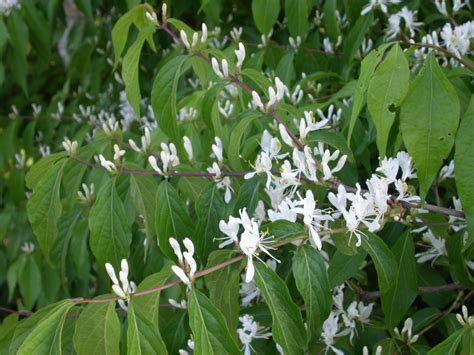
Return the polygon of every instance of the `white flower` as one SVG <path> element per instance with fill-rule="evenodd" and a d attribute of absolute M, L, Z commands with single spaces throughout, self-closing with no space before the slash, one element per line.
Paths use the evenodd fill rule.
<path fill-rule="evenodd" d="M 280 125 L 278 126 L 280 134 L 283 140 L 288 146 L 293 147 L 294 147 L 294 143 L 288 132 L 287 128 L 282 124 L 278 124 Z"/>
<path fill-rule="evenodd" d="M 274 137 L 266 130 L 264 130 L 261 140 L 260 145 L 263 151 L 263 152 L 267 153 L 271 160 L 272 159 L 276 159 L 278 160 L 284 158 L 287 154 L 288 153 L 283 154 L 279 154 L 280 151 L 282 147 L 281 143 L 278 138 Z"/>
<path fill-rule="evenodd" d="M 467 307 L 464 304 L 462 307 L 462 315 L 458 313 L 456 314 L 456 318 L 460 324 L 464 327 L 469 328 L 474 328 L 474 316 L 469 316 Z"/>
<path fill-rule="evenodd" d="M 388 11 L 387 6 L 389 4 L 395 4 L 400 3 L 401 0 L 370 0 L 369 4 L 364 7 L 361 12 L 361 16 L 363 16 L 377 7 L 380 7 L 381 11 L 385 13 Z"/>
<path fill-rule="evenodd" d="M 272 256 L 267 249 L 274 249 L 267 245 L 270 238 L 260 233 L 258 224 L 254 218 L 250 219 L 245 208 L 239 211 L 240 215 L 240 219 L 235 218 L 234 221 L 238 220 L 240 224 L 244 229 L 244 230 L 240 237 L 239 247 L 246 257 L 248 262 L 247 264 L 245 282 L 250 282 L 253 278 L 255 270 L 253 263 L 253 258 L 255 257 L 260 260 L 257 255 L 261 251 L 265 253 L 275 260 L 279 261 Z M 229 237 L 233 239 L 236 226 L 232 226 L 228 233 Z"/>
<path fill-rule="evenodd" d="M 11 11 L 15 9 L 19 9 L 21 6 L 19 0 L 1 0 L 0 3 L 0 15 L 3 15 L 8 16 L 11 12 Z"/>
<path fill-rule="evenodd" d="M 412 330 L 413 322 L 411 318 L 407 318 L 404 323 L 404 325 L 401 332 L 397 329 L 399 328 L 394 328 L 394 331 L 397 337 L 401 340 L 405 342 L 409 345 L 414 343 L 418 340 L 419 336 L 417 335 L 412 335 Z"/>
<path fill-rule="evenodd" d="M 35 245 L 33 243 L 29 242 L 25 242 L 21 247 L 22 252 L 24 252 L 26 254 L 31 254 L 33 253 L 35 249 Z"/>
<path fill-rule="evenodd" d="M 202 28 L 201 39 L 200 39 L 203 44 L 206 42 L 208 36 L 208 32 L 207 25 L 204 23 L 202 23 Z"/>
<path fill-rule="evenodd" d="M 130 295 L 136 291 L 136 286 L 134 282 L 128 280 L 129 267 L 126 259 L 122 259 L 121 264 L 121 269 L 119 272 L 119 278 L 117 278 L 115 271 L 113 267 L 110 263 L 106 263 L 105 266 L 107 272 L 113 284 L 112 287 L 113 290 L 116 295 L 121 298 L 118 302 L 122 309 L 127 310 L 128 303 L 130 299 Z"/>
<path fill-rule="evenodd" d="M 291 48 L 297 52 L 301 44 L 301 37 L 299 36 L 296 37 L 296 39 L 290 36 L 289 39 L 289 43 Z"/>
<path fill-rule="evenodd" d="M 180 164 L 180 162 L 175 145 L 171 142 L 168 146 L 164 143 L 161 143 L 162 150 L 160 153 L 160 158 L 163 165 L 162 169 L 158 167 L 157 159 L 152 155 L 148 156 L 148 160 L 152 168 L 161 175 L 167 176 L 172 169 L 174 167 Z"/>
<path fill-rule="evenodd" d="M 77 152 L 78 144 L 78 142 L 76 141 L 72 141 L 67 137 L 65 137 L 62 143 L 62 145 L 66 152 L 71 156 L 75 156 Z"/>
<path fill-rule="evenodd" d="M 381 162 L 380 160 L 380 165 L 376 170 L 377 172 L 381 172 L 387 179 L 390 183 L 394 182 L 396 179 L 399 169 L 400 162 L 396 159 L 390 158 L 385 157 Z"/>
<path fill-rule="evenodd" d="M 94 197 L 94 191 L 95 187 L 93 183 L 90 186 L 90 187 L 83 183 L 82 186 L 84 192 L 80 191 L 78 191 L 78 196 L 81 201 L 85 202 L 90 203 L 93 201 Z"/>
<path fill-rule="evenodd" d="M 245 174 L 244 179 L 249 179 L 253 178 L 256 174 L 258 175 L 263 173 L 267 175 L 266 189 L 270 186 L 272 175 L 271 168 L 272 170 L 272 162 L 270 156 L 265 152 L 261 152 L 257 157 L 255 162 L 254 169 L 255 171 Z"/>
<path fill-rule="evenodd" d="M 399 164 L 399 166 L 402 171 L 402 180 L 405 181 L 408 179 L 415 178 L 417 177 L 415 173 L 413 173 L 412 160 L 412 159 L 408 153 L 404 151 L 400 151 L 399 153 L 398 151 L 396 158 Z"/>
<path fill-rule="evenodd" d="M 230 100 L 225 100 L 225 103 L 223 107 L 221 101 L 218 101 L 218 110 L 226 119 L 230 117 L 234 109 L 234 105 L 232 104 Z"/>
<path fill-rule="evenodd" d="M 230 216 L 228 221 L 227 223 L 223 220 L 222 219 L 219 223 L 219 230 L 227 236 L 226 238 L 217 238 L 225 241 L 219 244 L 219 248 L 222 248 L 233 243 L 237 243 L 238 241 L 238 236 L 241 220 L 237 218 Z"/>
<path fill-rule="evenodd" d="M 192 161 L 193 159 L 193 149 L 191 140 L 186 136 L 183 136 L 183 142 L 184 148 L 187 154 L 189 161 Z"/>
<path fill-rule="evenodd" d="M 150 130 L 146 127 L 145 126 L 144 134 L 141 138 L 141 148 L 136 144 L 134 140 L 130 139 L 129 140 L 129 144 L 132 149 L 138 153 L 147 154 L 151 146 L 151 137 Z"/>
<path fill-rule="evenodd" d="M 121 157 L 125 155 L 125 150 L 121 150 L 119 146 L 116 144 L 115 143 L 113 147 L 114 151 L 113 159 L 116 164 L 120 165 L 121 159 Z"/>
<path fill-rule="evenodd" d="M 291 199 L 287 198 L 281 202 L 278 206 L 277 212 L 271 209 L 268 210 L 268 214 L 270 221 L 275 222 L 273 221 L 280 220 L 286 220 L 295 223 L 297 218 L 297 213 L 295 209 L 295 204 Z"/>
<path fill-rule="evenodd" d="M 243 28 L 241 27 L 234 27 L 230 32 L 230 34 L 231 38 L 235 41 L 239 41 L 243 32 Z"/>
<path fill-rule="evenodd" d="M 403 201 L 411 203 L 416 203 L 420 202 L 420 197 L 418 196 L 410 196 L 408 192 L 408 187 L 407 183 L 400 179 L 397 179 L 394 184 L 396 189 L 398 193 L 398 195 L 396 198 L 397 201 Z"/>
<path fill-rule="evenodd" d="M 183 243 L 187 251 L 181 253 L 181 249 L 177 240 L 173 238 L 169 238 L 169 242 L 174 252 L 177 257 L 180 266 L 172 265 L 172 270 L 178 277 L 183 283 L 187 285 L 188 289 L 191 287 L 194 276 L 197 270 L 197 264 L 193 256 L 194 254 L 194 247 L 193 242 L 188 238 L 183 239 Z"/>
<path fill-rule="evenodd" d="M 371 175 L 373 176 L 367 181 L 367 186 L 369 190 L 370 195 L 373 200 L 374 205 L 378 211 L 378 213 L 383 215 L 387 212 L 388 208 L 388 202 L 389 198 L 388 189 L 388 181 L 375 175 Z"/>
<path fill-rule="evenodd" d="M 246 54 L 244 45 L 240 42 L 239 41 L 238 48 L 238 49 L 233 52 L 235 53 L 237 60 L 236 67 L 240 70 L 242 66 Z"/>
<path fill-rule="evenodd" d="M 466 222 L 464 218 L 450 215 L 449 218 L 448 222 L 450 226 L 450 230 L 451 229 L 455 232 L 457 232 L 465 228 L 466 228 Z M 463 211 L 462 208 L 461 202 L 459 198 L 453 197 L 452 199 L 453 201 L 454 209 L 458 211 Z"/>
<path fill-rule="evenodd" d="M 335 338 L 347 335 L 349 330 L 344 330 L 340 331 L 339 318 L 339 313 L 332 311 L 328 317 L 323 324 L 321 337 L 327 349 L 331 349 L 335 354 L 340 355 L 344 355 L 344 352 L 334 347 Z"/>
<path fill-rule="evenodd" d="M 220 138 L 216 136 L 215 139 L 215 145 L 214 143 L 211 147 L 213 152 L 219 163 L 220 164 L 222 164 L 223 160 L 223 146 L 222 142 Z"/>
<path fill-rule="evenodd" d="M 169 304 L 173 307 L 180 309 L 187 309 L 187 301 L 184 299 L 180 301 L 182 302 L 177 302 L 176 300 L 172 299 L 168 299 Z"/>
<path fill-rule="evenodd" d="M 415 254 L 418 263 L 423 263 L 430 260 L 434 263 L 438 257 L 443 256 L 447 256 L 446 241 L 445 239 L 436 237 L 431 230 L 426 231 L 422 236 L 423 243 L 429 248 L 424 252 Z"/>
<path fill-rule="evenodd" d="M 332 179 L 334 173 L 339 172 L 343 168 L 345 163 L 347 159 L 347 155 L 343 155 L 339 158 L 340 151 L 337 150 L 331 154 L 331 153 L 328 149 L 324 149 L 324 143 L 318 143 L 318 147 L 314 149 L 314 153 L 321 156 L 321 166 L 323 170 L 323 180 L 328 180 Z M 333 161 L 337 161 L 335 168 L 330 168 L 329 163 Z"/>
<path fill-rule="evenodd" d="M 239 320 L 242 324 L 241 328 L 238 328 L 237 330 L 240 340 L 243 345 L 243 355 L 250 355 L 253 349 L 251 343 L 253 339 L 268 339 L 273 334 L 270 332 L 264 332 L 264 329 L 261 327 L 254 321 L 252 316 L 246 314 L 240 317 L 239 316 Z"/>
<path fill-rule="evenodd" d="M 415 32 L 422 23 L 420 22 L 416 22 L 415 19 L 417 11 L 411 11 L 405 6 L 398 12 L 390 16 L 388 20 L 390 24 L 386 30 L 388 39 L 392 39 L 402 32 L 401 23 L 402 18 L 403 22 L 410 38 L 414 37 Z"/>
<path fill-rule="evenodd" d="M 256 91 L 252 91 L 252 104 L 254 108 L 258 108 L 263 111 L 264 109 L 265 111 L 265 107 L 263 104 L 261 99 L 259 95 Z"/>
<path fill-rule="evenodd" d="M 113 116 L 111 117 L 109 117 L 102 125 L 102 127 L 104 131 L 106 134 L 107 135 L 112 137 L 118 131 L 119 127 L 119 122 L 117 122 Z"/>
<path fill-rule="evenodd" d="M 318 250 L 322 250 L 322 243 L 320 238 L 319 233 L 325 226 L 321 223 L 329 220 L 333 220 L 331 216 L 322 212 L 321 210 L 316 208 L 316 202 L 313 194 L 311 190 L 307 190 L 306 195 L 304 199 L 299 195 L 300 201 L 295 202 L 295 206 L 299 206 L 293 209 L 295 212 L 303 216 L 303 221 L 305 225 L 308 229 L 311 240 Z"/>
<path fill-rule="evenodd" d="M 304 95 L 304 91 L 302 90 L 300 85 L 297 85 L 294 89 L 292 93 L 287 92 L 286 95 L 289 99 L 291 103 L 295 106 L 297 106 L 302 100 Z"/>
<path fill-rule="evenodd" d="M 454 160 L 451 160 L 448 165 L 443 166 L 443 167 L 440 169 L 438 181 L 442 181 L 449 178 L 454 178 Z"/>
<path fill-rule="evenodd" d="M 116 174 L 119 172 L 117 167 L 113 162 L 109 161 L 101 154 L 99 156 L 100 165 L 104 168 L 111 173 Z"/>
<path fill-rule="evenodd" d="M 223 79 L 229 77 L 228 63 L 226 59 L 223 59 L 221 62 L 221 67 L 220 69 L 219 64 L 216 58 L 213 57 L 211 61 L 211 64 L 214 71 L 217 76 Z M 222 71 L 221 69 L 222 67 Z"/>
<path fill-rule="evenodd" d="M 470 45 L 470 39 L 473 35 L 471 30 L 472 22 L 468 23 L 461 26 L 457 26 L 453 29 L 450 23 L 447 23 L 443 28 L 441 32 L 441 37 L 444 41 L 444 44 L 448 50 L 455 54 L 456 56 L 461 57 L 469 51 Z"/>
<path fill-rule="evenodd" d="M 327 122 L 331 122 L 333 126 L 337 126 L 341 118 L 342 113 L 342 109 L 340 108 L 335 111 L 335 106 L 332 104 L 328 107 L 327 114 L 326 116 L 323 111 L 321 109 L 317 109 L 316 111 L 321 120 L 327 120 Z"/>

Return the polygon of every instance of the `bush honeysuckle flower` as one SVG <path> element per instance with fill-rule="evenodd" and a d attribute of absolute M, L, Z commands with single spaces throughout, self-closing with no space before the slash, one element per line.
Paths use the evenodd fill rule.
<path fill-rule="evenodd" d="M 270 332 L 265 332 L 265 329 L 261 327 L 258 323 L 254 321 L 253 317 L 247 314 L 246 314 L 238 318 L 242 325 L 237 330 L 239 337 L 239 339 L 243 346 L 242 349 L 244 355 L 250 355 L 254 349 L 252 348 L 251 343 L 254 339 L 268 339 L 273 334 Z"/>
<path fill-rule="evenodd" d="M 413 320 L 411 318 L 407 318 L 404 323 L 404 325 L 401 332 L 400 332 L 398 328 L 394 328 L 394 331 L 397 337 L 402 341 L 408 344 L 409 345 L 415 343 L 419 339 L 419 335 L 412 335 Z"/>
<path fill-rule="evenodd" d="M 245 208 L 239 211 L 240 218 L 230 217 L 227 223 L 222 219 L 219 224 L 220 230 L 228 236 L 222 240 L 225 240 L 219 246 L 221 248 L 232 243 L 233 242 L 238 245 L 243 253 L 247 258 L 247 262 L 245 282 L 250 282 L 253 278 L 255 270 L 253 262 L 254 257 L 263 262 L 258 256 L 259 251 L 263 252 L 278 262 L 280 262 L 270 254 L 268 250 L 273 248 L 268 245 L 268 243 L 271 238 L 260 232 L 258 224 L 255 219 L 249 217 Z M 241 234 L 239 240 L 237 236 L 240 228 L 241 225 L 244 230 Z"/>
<path fill-rule="evenodd" d="M 101 153 L 98 157 L 99 161 L 101 166 L 108 171 L 113 174 L 118 174 L 119 172 L 118 168 L 115 163 L 106 159 L 105 158 Z"/>
<path fill-rule="evenodd" d="M 194 279 L 194 275 L 197 270 L 197 264 L 194 258 L 194 245 L 192 241 L 188 238 L 183 239 L 183 244 L 187 251 L 182 252 L 180 246 L 178 242 L 175 238 L 169 238 L 169 242 L 174 252 L 177 257 L 180 266 L 172 265 L 172 270 L 186 286 L 190 289 L 192 285 Z"/>
<path fill-rule="evenodd" d="M 187 155 L 189 161 L 193 161 L 193 149 L 191 140 L 186 136 L 183 136 L 183 145 Z"/>
<path fill-rule="evenodd" d="M 173 167 L 178 166 L 180 162 L 175 145 L 172 142 L 168 145 L 162 142 L 161 146 L 162 150 L 160 154 L 161 161 L 163 165 L 162 170 L 158 165 L 156 157 L 151 154 L 148 158 L 149 163 L 153 169 L 161 175 L 166 176 L 171 172 Z"/>
<path fill-rule="evenodd" d="M 78 142 L 76 141 L 72 141 L 67 137 L 65 137 L 62 143 L 62 145 L 65 151 L 72 157 L 73 157 L 76 155 L 78 146 Z"/>
<path fill-rule="evenodd" d="M 229 77 L 229 72 L 228 63 L 226 59 L 222 59 L 220 68 L 217 59 L 213 57 L 211 60 L 212 67 L 215 74 L 220 78 L 225 79 Z"/>
<path fill-rule="evenodd" d="M 457 313 L 456 316 L 456 318 L 460 324 L 464 327 L 473 329 L 474 327 L 474 316 L 469 316 L 467 307 L 464 304 L 462 307 L 462 314 Z"/>
<path fill-rule="evenodd" d="M 212 144 L 211 148 L 215 158 L 218 160 L 219 165 L 221 165 L 223 162 L 223 146 L 222 142 L 220 138 L 216 136 L 214 139 L 215 143 L 216 144 Z"/>
<path fill-rule="evenodd" d="M 325 214 L 322 210 L 316 208 L 316 202 L 313 194 L 311 190 L 307 190 L 306 193 L 305 198 L 299 197 L 300 200 L 295 202 L 293 206 L 298 206 L 293 209 L 296 213 L 303 216 L 303 221 L 309 232 L 310 239 L 313 244 L 318 250 L 322 250 L 322 244 L 321 239 L 319 233 L 324 227 L 323 221 L 328 221 L 333 219 L 329 214 Z"/>
<path fill-rule="evenodd" d="M 144 130 L 144 134 L 141 138 L 141 148 L 136 144 L 134 140 L 130 139 L 129 140 L 129 144 L 132 149 L 136 152 L 138 153 L 147 155 L 149 152 L 150 147 L 151 149 L 151 136 L 150 131 L 146 126 Z"/>
<path fill-rule="evenodd" d="M 134 282 L 128 280 L 129 268 L 128 263 L 126 259 L 122 259 L 121 264 L 121 269 L 119 272 L 119 278 L 117 278 L 115 271 L 113 267 L 110 263 L 106 263 L 105 266 L 107 272 L 113 284 L 112 289 L 116 295 L 121 298 L 118 301 L 119 306 L 126 311 L 130 300 L 130 295 L 136 291 L 136 286 Z"/>
<path fill-rule="evenodd" d="M 95 187 L 93 183 L 91 183 L 89 187 L 87 184 L 83 183 L 82 185 L 83 191 L 84 192 L 80 191 L 77 192 L 79 199 L 80 200 L 86 203 L 91 204 L 93 204 L 92 203 L 94 199 L 94 193 Z"/>
<path fill-rule="evenodd" d="M 271 173 L 272 166 L 272 162 L 270 157 L 268 153 L 264 152 L 261 152 L 257 157 L 254 167 L 255 171 L 245 174 L 244 179 L 250 179 L 254 177 L 256 175 L 262 174 L 266 174 L 267 175 L 266 186 L 267 189 L 270 185 L 272 178 L 272 171 Z"/>
<path fill-rule="evenodd" d="M 428 229 L 429 230 L 422 235 L 422 240 L 424 245 L 428 246 L 427 250 L 423 252 L 414 254 L 418 263 L 423 263 L 431 260 L 432 264 L 441 256 L 449 256 L 446 247 L 446 240 L 442 238 L 438 238 L 434 235 L 432 231 Z"/>
<path fill-rule="evenodd" d="M 388 12 L 388 8 L 387 5 L 392 4 L 397 4 L 401 2 L 401 0 L 370 0 L 369 4 L 364 7 L 361 12 L 361 16 L 365 16 L 364 15 L 378 7 L 379 7 L 382 12 L 386 14 Z"/>
<path fill-rule="evenodd" d="M 35 247 L 34 243 L 30 242 L 25 242 L 21 247 L 21 251 L 26 254 L 31 254 L 35 251 Z"/>
<path fill-rule="evenodd" d="M 229 203 L 232 197 L 232 193 L 233 189 L 231 185 L 231 181 L 230 177 L 226 176 L 222 176 L 222 174 L 221 170 L 219 166 L 216 162 L 214 162 L 211 167 L 207 168 L 208 173 L 209 173 L 214 175 L 213 179 L 217 184 L 218 189 L 223 189 L 225 190 L 224 197 L 224 202 Z"/>
<path fill-rule="evenodd" d="M 238 49 L 234 51 L 235 55 L 236 55 L 237 61 L 236 66 L 239 71 L 242 67 L 243 62 L 245 58 L 246 53 L 244 45 L 240 42 L 239 41 L 238 48 Z"/>

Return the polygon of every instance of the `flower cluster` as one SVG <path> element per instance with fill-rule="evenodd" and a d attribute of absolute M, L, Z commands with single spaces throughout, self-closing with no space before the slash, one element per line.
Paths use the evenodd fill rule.
<path fill-rule="evenodd" d="M 169 242 L 174 252 L 178 259 L 179 266 L 173 265 L 172 270 L 187 287 L 191 289 L 192 281 L 194 280 L 194 276 L 197 270 L 197 264 L 194 258 L 194 244 L 189 238 L 185 238 L 183 241 L 186 251 L 182 252 L 178 241 L 174 238 L 169 238 Z"/>
<path fill-rule="evenodd" d="M 246 314 L 238 318 L 241 323 L 241 327 L 237 329 L 239 339 L 243 345 L 242 351 L 244 355 L 250 355 L 253 349 L 250 343 L 255 339 L 268 339 L 272 334 L 271 332 L 267 332 L 255 322 L 252 316 Z"/>
<path fill-rule="evenodd" d="M 162 151 L 160 153 L 160 157 L 162 165 L 162 168 L 159 167 L 156 157 L 153 155 L 148 156 L 148 161 L 151 167 L 159 174 L 164 176 L 168 176 L 172 169 L 180 164 L 179 158 L 177 154 L 176 146 L 172 143 L 168 145 L 164 143 L 161 143 L 161 147 Z"/>
<path fill-rule="evenodd" d="M 119 272 L 119 278 L 117 278 L 115 271 L 113 267 L 110 263 L 106 263 L 105 266 L 107 272 L 113 284 L 112 289 L 119 298 L 118 303 L 122 309 L 127 310 L 128 304 L 130 300 L 130 295 L 136 292 L 136 286 L 134 282 L 128 280 L 129 268 L 128 263 L 126 259 L 122 259 L 120 266 L 121 266 L 121 270 Z"/>

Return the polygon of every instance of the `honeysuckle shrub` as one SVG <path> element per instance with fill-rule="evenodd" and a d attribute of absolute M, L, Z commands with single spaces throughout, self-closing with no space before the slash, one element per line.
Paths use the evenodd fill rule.
<path fill-rule="evenodd" d="M 474 260 L 474 119 L 472 42 L 474 29 L 472 1 L 336 0 L 210 0 L 141 4 L 137 1 L 92 1 L 0 0 L 0 167 L 1 171 L 0 254 L 0 353 L 155 354 L 278 354 L 473 354 L 474 350 L 473 279 Z"/>

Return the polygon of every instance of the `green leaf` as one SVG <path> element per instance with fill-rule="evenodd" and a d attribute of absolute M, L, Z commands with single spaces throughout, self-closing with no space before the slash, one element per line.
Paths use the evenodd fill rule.
<path fill-rule="evenodd" d="M 73 341 L 74 345 L 74 349 L 78 355 L 98 355 L 105 354 L 110 355 L 119 353 L 120 333 L 120 322 L 117 314 L 115 310 L 115 301 L 110 302 L 92 303 L 87 305 L 78 318 L 76 324 Z"/>
<path fill-rule="evenodd" d="M 464 229 L 449 236 L 447 246 L 448 255 L 450 264 L 449 270 L 454 280 L 460 283 L 467 288 L 474 290 L 474 279 L 467 265 L 467 259 L 469 258 L 464 257 L 463 252 L 465 233 Z"/>
<path fill-rule="evenodd" d="M 169 182 L 165 180 L 159 184 L 156 194 L 156 212 L 155 227 L 159 242 L 160 248 L 166 256 L 171 259 L 175 259 L 175 255 L 169 243 L 169 238 L 172 237 L 181 240 L 192 235 L 193 227 L 192 229 L 191 221 L 184 203 L 177 192 Z"/>
<path fill-rule="evenodd" d="M 44 354 L 61 353 L 61 338 L 62 330 L 67 313 L 74 304 L 69 300 L 65 300 L 60 302 L 45 315 L 26 338 L 24 342 L 21 345 L 16 354 L 21 355 L 29 355 L 34 353 L 39 354 Z"/>
<path fill-rule="evenodd" d="M 319 335 L 322 325 L 329 315 L 332 304 L 332 297 L 328 279 L 328 275 L 324 261 L 319 253 L 312 247 L 308 245 L 303 245 L 298 248 L 293 260 L 293 265 L 292 269 L 298 290 L 303 297 L 306 309 L 307 329 L 310 339 L 316 339 Z"/>
<path fill-rule="evenodd" d="M 380 157 L 384 157 L 386 154 L 387 144 L 391 127 L 395 119 L 395 108 L 400 106 L 409 89 L 409 85 L 410 73 L 407 59 L 399 45 L 397 44 L 389 51 L 386 58 L 380 65 L 375 72 L 371 80 L 368 88 L 367 105 L 373 121 L 377 130 L 377 145 Z"/>
<path fill-rule="evenodd" d="M 442 71 L 434 55 L 430 53 L 421 70 L 411 86 L 410 90 L 402 104 L 400 117 L 403 139 L 408 152 L 413 158 L 420 184 L 420 196 L 423 201 L 443 162 L 448 156 L 454 144 L 454 140 L 459 121 L 460 111 L 460 105 L 458 97 L 454 88 Z"/>
<path fill-rule="evenodd" d="M 149 315 L 143 313 L 134 306 L 133 299 L 128 306 L 127 315 L 128 324 L 127 335 L 127 354 L 168 354 L 166 347 L 157 328 L 153 326 L 152 322 L 148 317 Z"/>
<path fill-rule="evenodd" d="M 462 348 L 461 353 L 466 355 L 474 353 L 474 329 L 466 329 L 464 332 L 462 340 Z"/>
<path fill-rule="evenodd" d="M 14 80 L 20 85 L 26 95 L 28 94 L 26 78 L 27 78 L 27 54 L 29 39 L 28 32 L 28 28 L 19 12 L 13 10 L 7 18 L 7 24 L 10 41 L 12 47 L 12 51 L 9 51 L 9 60 L 12 67 L 12 72 Z"/>
<path fill-rule="evenodd" d="M 25 179 L 26 185 L 29 189 L 34 190 L 35 187 L 50 170 L 60 159 L 66 157 L 67 153 L 65 152 L 60 152 L 58 153 L 54 153 L 39 160 L 31 167 L 26 175 Z"/>
<path fill-rule="evenodd" d="M 346 255 L 339 251 L 336 251 L 332 258 L 331 258 L 328 270 L 328 275 L 331 289 L 332 288 L 339 286 L 352 277 L 356 275 L 359 269 L 368 254 L 363 250 L 359 249 L 357 254 L 353 256 Z"/>
<path fill-rule="evenodd" d="M 91 0 L 75 0 L 75 2 L 79 9 L 91 20 L 93 19 L 92 12 L 92 7 Z"/>
<path fill-rule="evenodd" d="M 308 21 L 309 11 L 308 7 L 307 0 L 285 0 L 285 16 L 287 19 L 288 27 L 290 34 L 293 38 L 300 36 L 303 43 L 306 38 L 308 31 L 309 26 Z"/>
<path fill-rule="evenodd" d="M 161 292 L 157 291 L 150 294 L 137 297 L 133 299 L 134 307 L 140 311 L 144 314 L 151 320 L 154 325 L 154 327 L 158 329 L 158 318 L 159 312 L 160 296 Z M 151 275 L 145 278 L 137 287 L 137 291 L 142 291 L 164 285 L 170 278 L 175 273 L 163 271 Z"/>
<path fill-rule="evenodd" d="M 395 286 L 397 275 L 398 265 L 392 252 L 380 237 L 368 231 L 365 232 L 366 236 L 362 238 L 362 247 L 371 257 L 376 269 L 379 289 L 382 295 L 390 290 Z"/>
<path fill-rule="evenodd" d="M 332 42 L 336 43 L 341 33 L 339 28 L 338 21 L 336 17 L 337 4 L 337 0 L 325 0 L 323 8 L 323 16 L 324 26 L 327 33 Z"/>
<path fill-rule="evenodd" d="M 306 333 L 301 315 L 297 305 L 292 300 L 288 289 L 286 285 L 275 272 L 266 266 L 260 263 L 255 263 L 255 282 L 259 290 L 260 290 L 271 313 L 273 322 L 272 327 L 272 336 L 275 342 L 282 347 L 285 354 L 303 354 L 306 346 Z"/>
<path fill-rule="evenodd" d="M 290 51 L 282 57 L 277 66 L 276 71 L 276 75 L 281 79 L 283 83 L 287 84 L 289 86 L 295 75 L 294 60 L 295 56 L 295 52 L 291 51 Z"/>
<path fill-rule="evenodd" d="M 474 96 L 471 96 L 470 104 L 464 115 L 459 128 L 456 139 L 455 155 L 454 158 L 456 170 L 455 178 L 456 186 L 466 218 L 469 232 L 469 237 L 472 241 L 474 238 L 474 190 L 472 187 L 472 183 L 474 179 L 474 146 L 472 143 L 472 137 L 474 137 Z"/>
<path fill-rule="evenodd" d="M 228 154 L 229 162 L 230 166 L 237 171 L 242 171 L 243 167 L 239 156 L 241 153 L 241 147 L 242 139 L 246 130 L 252 123 L 255 119 L 261 116 L 260 114 L 253 112 L 246 112 L 238 116 L 239 122 L 232 131 L 230 138 L 230 142 L 228 150 Z"/>
<path fill-rule="evenodd" d="M 137 212 L 144 217 L 145 228 L 148 239 L 150 239 L 155 236 L 156 201 L 155 197 L 158 186 L 156 179 L 150 175 L 146 175 L 132 174 L 130 177 L 130 192 L 133 204 Z"/>
<path fill-rule="evenodd" d="M 275 23 L 277 21 L 280 10 L 280 0 L 252 0 L 252 13 L 254 21 L 258 29 L 262 34 L 266 35 L 272 30 Z"/>
<path fill-rule="evenodd" d="M 181 139 L 177 123 L 177 115 L 176 102 L 178 81 L 181 74 L 181 69 L 188 57 L 185 55 L 179 55 L 166 63 L 160 70 L 154 80 L 151 95 L 151 103 L 159 128 L 176 144 L 181 145 Z"/>
<path fill-rule="evenodd" d="M 428 355 L 455 355 L 459 344 L 460 344 L 462 337 L 463 337 L 464 329 L 459 329 L 442 342 L 428 352 Z"/>
<path fill-rule="evenodd" d="M 63 170 L 66 160 L 55 163 L 42 177 L 39 183 L 35 187 L 29 200 L 27 206 L 27 211 L 28 217 L 41 249 L 47 261 L 51 264 L 51 251 L 58 235 L 58 221 L 62 213 L 62 209 L 60 199 L 60 189 Z"/>
<path fill-rule="evenodd" d="M 349 33 L 345 37 L 343 47 L 343 58 L 344 62 L 349 63 L 352 61 L 357 52 L 360 48 L 362 44 L 366 34 L 374 21 L 373 12 L 369 12 L 366 16 L 360 16 L 357 20 L 354 26 L 350 29 Z"/>
<path fill-rule="evenodd" d="M 374 73 L 377 66 L 386 50 L 391 44 L 383 44 L 378 48 L 373 50 L 362 60 L 361 65 L 360 73 L 355 90 L 349 126 L 348 136 L 347 140 L 349 145 L 354 127 L 357 119 L 364 105 L 366 93 L 369 85 L 370 80 Z"/>
<path fill-rule="evenodd" d="M 41 280 L 41 274 L 37 264 L 33 256 L 29 255 L 25 255 L 25 261 L 19 271 L 18 280 L 20 291 L 23 297 L 24 304 L 27 309 L 31 309 L 38 298 L 40 294 L 42 289 Z"/>
<path fill-rule="evenodd" d="M 108 262 L 117 267 L 118 267 L 122 258 L 127 258 L 129 254 L 129 248 L 132 239 L 131 230 L 125 210 L 116 188 L 116 178 L 109 178 L 98 192 L 96 200 L 89 214 L 90 244 L 92 252 L 101 266 Z"/>
<path fill-rule="evenodd" d="M 139 82 L 139 65 L 140 55 L 145 41 L 154 31 L 155 27 L 151 24 L 140 31 L 134 43 L 128 50 L 124 58 L 122 69 L 122 75 L 126 90 L 127 98 L 137 117 L 140 117 L 140 102 L 141 98 Z"/>
<path fill-rule="evenodd" d="M 216 183 L 211 183 L 203 189 L 195 204 L 196 213 L 198 217 L 198 221 L 196 229 L 193 235 L 193 240 L 198 254 L 203 262 L 205 263 L 210 252 L 214 249 L 216 249 L 217 243 L 214 242 L 214 238 L 218 237 L 221 233 L 219 227 L 219 221 L 224 218 L 226 205 Z"/>
<path fill-rule="evenodd" d="M 239 189 L 237 198 L 234 209 L 234 214 L 238 213 L 241 208 L 246 208 L 249 215 L 253 215 L 258 204 L 260 194 L 256 193 L 262 185 L 262 180 L 257 176 L 244 182 Z"/>
<path fill-rule="evenodd" d="M 397 276 L 393 287 L 386 294 L 382 294 L 381 302 L 383 311 L 385 316 L 385 321 L 386 327 L 390 330 L 397 326 L 400 321 L 405 318 L 405 314 L 408 310 L 418 294 L 417 274 L 415 256 L 415 248 L 410 231 L 406 231 L 400 238 L 394 246 L 393 250 L 398 262 Z"/>
<path fill-rule="evenodd" d="M 194 338 L 194 354 L 199 355 L 241 354 L 239 349 L 227 326 L 223 315 L 209 299 L 203 294 L 194 288 L 189 295 L 189 304 L 188 308 L 189 318 L 189 322 Z"/>
<path fill-rule="evenodd" d="M 205 276 L 204 278 L 206 286 L 209 290 L 209 297 L 211 301 L 222 313 L 232 334 L 236 334 L 236 328 L 238 323 L 239 309 L 240 311 L 239 302 L 240 274 L 243 268 L 242 263 L 235 263 Z M 214 250 L 209 256 L 206 268 L 208 268 L 228 260 L 237 255 L 234 250 Z"/>

